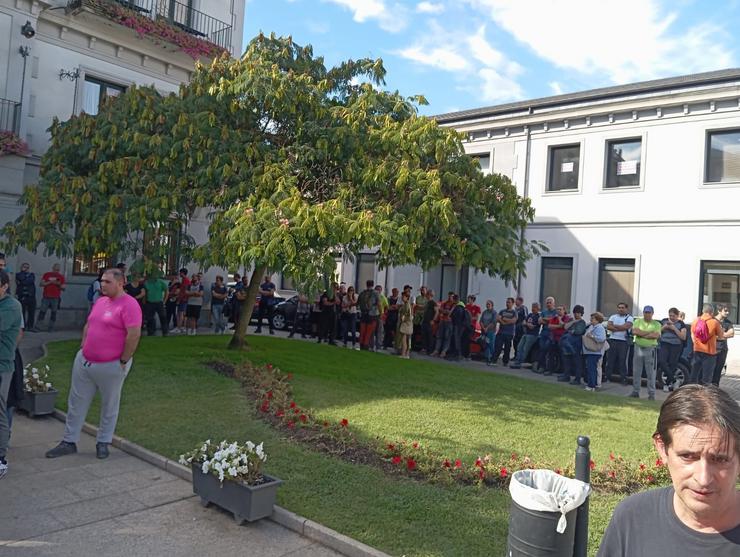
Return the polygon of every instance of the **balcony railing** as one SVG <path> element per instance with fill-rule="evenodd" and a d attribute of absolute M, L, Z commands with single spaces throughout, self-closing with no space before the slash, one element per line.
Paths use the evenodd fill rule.
<path fill-rule="evenodd" d="M 5 99 L 0 99 L 0 131 L 10 131 L 18 135 L 20 127 L 21 103 Z"/>
<path fill-rule="evenodd" d="M 118 5 L 133 11 L 142 16 L 148 17 L 155 20 L 164 19 L 171 25 L 189 34 L 207 41 L 228 50 L 231 48 L 232 26 L 205 13 L 195 9 L 185 3 L 174 0 L 100 0 Z M 86 4 L 85 0 L 70 0 L 67 8 L 73 10 Z"/>

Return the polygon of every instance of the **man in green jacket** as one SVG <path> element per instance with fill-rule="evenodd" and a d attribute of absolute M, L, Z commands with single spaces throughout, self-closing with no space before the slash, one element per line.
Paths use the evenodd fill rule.
<path fill-rule="evenodd" d="M 10 432 L 9 427 L 7 409 L 7 400 L 14 369 L 16 347 L 21 328 L 22 312 L 20 302 L 9 295 L 10 276 L 5 270 L 0 270 L 0 480 L 4 477 L 8 469 L 6 457 Z"/>

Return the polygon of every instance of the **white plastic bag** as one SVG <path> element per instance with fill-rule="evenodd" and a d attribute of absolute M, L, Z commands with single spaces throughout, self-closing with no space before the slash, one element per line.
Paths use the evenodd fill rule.
<path fill-rule="evenodd" d="M 561 535 L 567 527 L 566 514 L 581 505 L 589 495 L 592 486 L 584 482 L 562 476 L 550 470 L 540 469 L 538 470 L 522 470 L 515 472 L 512 476 L 509 489 L 513 500 L 519 505 L 530 510 L 548 512 L 560 512 L 561 516 L 558 522 L 556 530 Z"/>

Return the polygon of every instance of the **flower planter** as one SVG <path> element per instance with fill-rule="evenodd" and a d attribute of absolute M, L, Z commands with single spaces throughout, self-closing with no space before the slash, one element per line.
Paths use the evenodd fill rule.
<path fill-rule="evenodd" d="M 52 414 L 54 412 L 55 402 L 58 392 L 55 388 L 45 392 L 25 392 L 23 399 L 19 401 L 19 409 L 23 410 L 28 413 L 29 417 Z"/>
<path fill-rule="evenodd" d="M 192 480 L 194 493 L 200 496 L 201 504 L 206 507 L 212 503 L 232 513 L 236 522 L 241 525 L 246 521 L 251 522 L 267 517 L 272 514 L 276 498 L 277 488 L 282 484 L 282 480 L 267 475 L 263 475 L 265 482 L 259 485 L 252 486 L 228 480 L 221 483 L 217 477 L 209 473 L 203 473 L 199 464 L 192 462 Z"/>

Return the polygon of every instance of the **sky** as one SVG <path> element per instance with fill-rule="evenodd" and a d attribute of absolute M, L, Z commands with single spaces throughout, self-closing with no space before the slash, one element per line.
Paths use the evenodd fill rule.
<path fill-rule="evenodd" d="M 259 32 L 291 35 L 297 44 L 312 44 L 315 55 L 323 56 L 327 65 L 335 65 L 346 59 L 381 58 L 387 71 L 385 87 L 406 96 L 422 94 L 430 105 L 420 107 L 420 113 L 430 115 L 621 84 L 734 67 L 739 63 L 738 47 L 732 32 L 740 27 L 740 0 L 625 0 L 615 1 L 589 0 L 246 0 L 244 46 Z"/>

